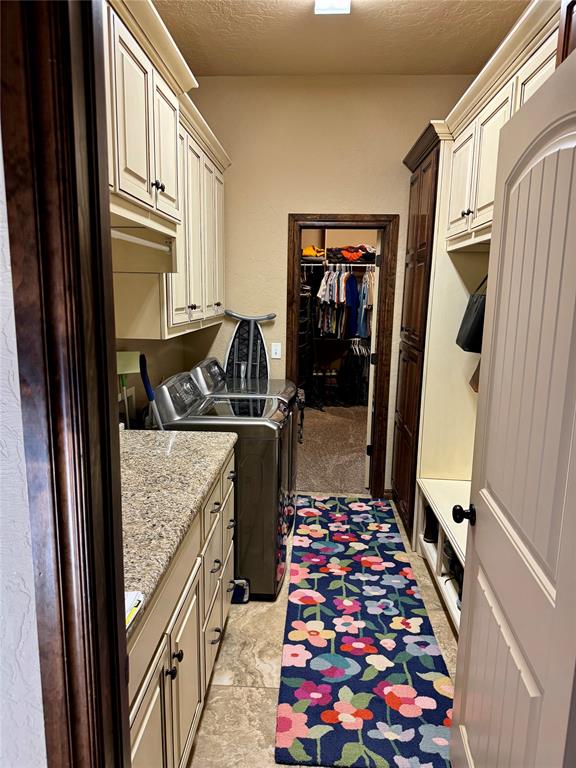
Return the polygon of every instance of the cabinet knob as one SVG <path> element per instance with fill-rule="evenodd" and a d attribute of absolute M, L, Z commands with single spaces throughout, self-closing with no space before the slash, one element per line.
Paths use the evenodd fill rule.
<path fill-rule="evenodd" d="M 476 510 L 474 504 L 470 504 L 470 508 L 466 510 L 460 505 L 455 505 L 452 510 L 452 515 L 453 519 L 456 523 L 460 523 L 467 519 L 469 520 L 471 526 L 474 526 L 476 523 Z"/>
<path fill-rule="evenodd" d="M 189 306 L 188 304 L 188 309 L 191 310 L 195 310 L 197 309 L 197 305 L 195 304 L 190 304 Z"/>
<path fill-rule="evenodd" d="M 229 587 L 228 585 L 226 592 L 230 594 L 230 593 L 234 592 L 235 587 L 235 583 L 232 579 L 229 583 Z"/>
<path fill-rule="evenodd" d="M 159 190 L 164 193 L 166 188 L 164 183 L 160 183 Z"/>
<path fill-rule="evenodd" d="M 234 519 L 230 519 L 226 527 L 230 530 L 235 528 L 236 524 L 236 522 Z"/>
<path fill-rule="evenodd" d="M 213 567 L 210 569 L 210 573 L 214 574 L 218 572 L 222 567 L 222 562 L 220 559 L 216 559 L 215 558 Z"/>
<path fill-rule="evenodd" d="M 212 514 L 218 513 L 220 509 L 221 505 L 221 502 L 215 502 L 211 511 L 209 512 Z"/>
<path fill-rule="evenodd" d="M 222 302 L 218 301 L 216 302 L 215 302 L 214 306 L 216 307 L 220 307 L 222 306 Z"/>
<path fill-rule="evenodd" d="M 461 212 L 461 216 L 464 217 L 465 217 L 473 213 L 472 209 L 470 208 L 466 209 L 468 210 L 462 210 Z"/>
<path fill-rule="evenodd" d="M 222 637 L 222 632 L 223 632 L 222 628 L 218 627 L 217 627 L 212 630 L 212 631 L 217 634 L 216 638 L 210 641 L 210 644 L 215 645 L 216 645 L 221 641 Z"/>
<path fill-rule="evenodd" d="M 168 670 L 166 670 L 166 676 L 171 678 L 173 681 L 177 676 L 177 668 L 178 667 L 174 666 Z"/>
<path fill-rule="evenodd" d="M 159 190 L 161 186 L 161 184 L 159 180 L 155 180 L 155 181 L 151 183 L 152 188 L 157 188 L 155 189 Z"/>
<path fill-rule="evenodd" d="M 181 649 L 177 652 L 173 653 L 173 658 L 179 662 L 180 663 L 183 661 L 184 657 L 184 653 L 182 649 Z"/>
<path fill-rule="evenodd" d="M 237 474 L 235 470 L 231 470 L 226 478 L 230 481 L 234 483 L 236 482 L 237 478 Z"/>

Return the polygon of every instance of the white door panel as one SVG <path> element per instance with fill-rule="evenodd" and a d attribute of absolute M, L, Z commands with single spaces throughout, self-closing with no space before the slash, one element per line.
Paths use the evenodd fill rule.
<path fill-rule="evenodd" d="M 501 130 L 494 220 L 471 497 L 477 511 L 477 523 L 468 536 L 451 758 L 453 768 L 562 768 L 570 726 L 570 707 L 576 662 L 576 516 L 574 512 L 576 461 L 573 448 L 576 437 L 576 93 L 576 56 L 571 56 Z"/>

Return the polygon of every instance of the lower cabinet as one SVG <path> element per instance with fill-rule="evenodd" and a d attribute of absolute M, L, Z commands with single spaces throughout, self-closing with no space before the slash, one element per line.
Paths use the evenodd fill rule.
<path fill-rule="evenodd" d="M 176 554 L 164 584 L 160 585 L 143 624 L 129 640 L 129 657 L 130 671 L 142 676 L 142 681 L 131 681 L 132 698 L 130 716 L 132 768 L 184 768 L 188 762 L 210 679 L 222 639 L 231 601 L 234 584 L 234 537 L 234 487 L 227 478 L 234 469 L 233 454 L 224 464 L 222 473 L 212 488 L 196 523 L 202 523 L 202 538 L 190 530 Z M 142 658 L 148 659 L 156 648 L 145 673 Z M 173 603 L 168 612 L 166 599 Z"/>
<path fill-rule="evenodd" d="M 168 637 L 164 637 L 142 687 L 142 691 L 133 706 L 130 719 L 131 731 L 131 756 L 132 768 L 170 768 L 174 765 L 173 756 L 173 739 L 171 726 L 172 714 L 171 680 L 169 676 L 171 665 L 169 641 Z"/>

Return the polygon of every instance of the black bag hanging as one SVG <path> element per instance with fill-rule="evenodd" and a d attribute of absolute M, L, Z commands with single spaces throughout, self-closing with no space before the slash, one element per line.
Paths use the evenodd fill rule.
<path fill-rule="evenodd" d="M 486 276 L 474 292 L 470 297 L 461 324 L 457 337 L 456 342 L 464 351 L 481 353 L 486 294 L 484 288 L 488 278 Z"/>

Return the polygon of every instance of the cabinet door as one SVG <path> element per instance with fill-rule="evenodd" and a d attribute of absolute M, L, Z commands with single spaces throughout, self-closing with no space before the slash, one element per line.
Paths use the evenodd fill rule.
<path fill-rule="evenodd" d="M 222 618 L 222 627 L 225 627 L 231 605 L 234 588 L 234 548 L 232 542 L 227 554 L 221 581 Z"/>
<path fill-rule="evenodd" d="M 188 323 L 190 319 L 189 312 L 190 251 L 188 245 L 188 220 L 186 215 L 177 229 L 176 242 L 176 258 L 177 272 L 166 274 L 168 293 L 168 324 L 172 327 Z M 187 135 L 181 128 L 178 135 L 180 172 L 179 177 L 181 199 L 186 199 L 186 176 L 185 171 Z"/>
<path fill-rule="evenodd" d="M 216 266 L 216 247 L 215 226 L 216 222 L 215 207 L 215 169 L 211 161 L 204 155 L 202 167 L 202 226 L 203 248 L 203 272 L 204 294 L 204 312 L 206 317 L 214 316 L 218 312 L 215 306 L 217 285 Z"/>
<path fill-rule="evenodd" d="M 422 360 L 422 353 L 402 342 L 400 347 L 393 448 L 392 473 L 392 485 L 394 498 L 409 535 L 412 533 L 417 446 Z"/>
<path fill-rule="evenodd" d="M 222 583 L 218 580 L 217 589 L 211 609 L 203 631 L 204 639 L 204 645 L 205 675 L 204 679 L 205 691 L 208 686 L 222 637 L 223 633 L 222 618 L 222 608 L 220 590 Z"/>
<path fill-rule="evenodd" d="M 470 216 L 470 228 L 475 229 L 488 224 L 492 221 L 495 191 L 499 136 L 501 127 L 510 119 L 512 107 L 513 82 L 510 82 L 489 102 L 477 118 L 474 183 L 474 188 L 471 207 L 474 211 Z"/>
<path fill-rule="evenodd" d="M 519 71 L 516 77 L 515 100 L 515 111 L 522 107 L 526 102 L 555 70 L 558 38 L 558 32 L 554 31 L 530 57 Z"/>
<path fill-rule="evenodd" d="M 207 542 L 204 548 L 203 558 L 204 598 L 204 610 L 203 617 L 207 615 L 219 580 L 222 574 L 224 562 L 222 544 L 223 546 L 222 519 L 221 513 L 217 513 L 214 523 Z"/>
<path fill-rule="evenodd" d="M 143 687 L 142 694 L 138 696 L 130 717 L 131 755 L 132 768 L 173 768 L 172 708 L 170 687 L 171 681 L 167 673 L 171 667 L 170 652 L 167 636 L 165 637 L 156 655 Z"/>
<path fill-rule="evenodd" d="M 160 188 L 156 188 L 156 209 L 166 214 L 177 220 L 181 220 L 181 206 L 179 182 L 179 143 L 178 139 L 179 131 L 179 106 L 177 98 L 158 74 L 154 71 L 154 133 L 155 181 L 160 182 Z"/>
<path fill-rule="evenodd" d="M 225 264 L 224 241 L 224 178 L 220 172 L 215 171 L 214 177 L 215 189 L 215 259 L 216 263 L 215 268 L 215 306 L 216 314 L 220 314 L 224 312 L 225 293 Z"/>
<path fill-rule="evenodd" d="M 403 293 L 403 298 L 401 328 L 401 337 L 406 340 L 410 340 L 414 331 L 412 319 L 412 306 L 417 248 L 418 218 L 419 199 L 421 184 L 421 173 L 419 168 L 410 178 L 410 191 L 408 221 L 407 244 Z"/>
<path fill-rule="evenodd" d="M 468 227 L 468 216 L 466 212 L 470 209 L 470 205 L 473 165 L 475 133 L 475 122 L 459 135 L 453 144 L 450 188 L 447 238 L 467 232 Z"/>
<path fill-rule="evenodd" d="M 112 55 L 112 45 L 110 37 L 111 15 L 111 10 L 106 2 L 102 2 L 102 11 L 104 51 L 105 89 L 108 163 L 108 175 L 109 187 L 113 190 L 115 183 L 115 163 L 114 159 L 115 153 L 114 125 L 115 119 L 115 112 L 114 107 L 112 74 L 113 68 L 111 59 Z"/>
<path fill-rule="evenodd" d="M 154 161 L 153 134 L 153 70 L 152 65 L 126 27 L 114 15 L 114 45 L 116 128 L 117 185 L 119 191 L 153 208 L 155 204 L 154 190 L 152 186 Z"/>
<path fill-rule="evenodd" d="M 198 144 L 188 135 L 186 156 L 187 195 L 184 215 L 187 223 L 188 252 L 189 266 L 189 282 L 190 316 L 191 320 L 201 319 L 204 315 L 203 274 L 202 233 L 202 180 L 203 156 Z"/>
<path fill-rule="evenodd" d="M 173 682 L 173 698 L 174 714 L 173 718 L 175 763 L 176 767 L 186 765 L 192 742 L 194 733 L 201 711 L 203 699 L 202 677 L 203 673 L 203 646 L 200 584 L 201 580 L 201 559 L 199 558 L 185 590 L 184 600 L 171 634 L 171 643 L 172 659 L 176 664 L 178 672 Z"/>

